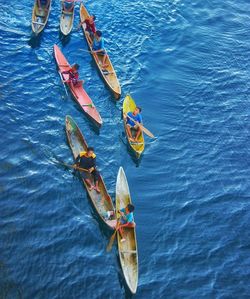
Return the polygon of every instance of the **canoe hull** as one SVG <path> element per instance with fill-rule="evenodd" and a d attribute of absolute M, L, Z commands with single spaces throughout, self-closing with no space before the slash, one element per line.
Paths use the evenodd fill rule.
<path fill-rule="evenodd" d="M 39 7 L 37 1 L 38 0 L 35 0 L 32 13 L 32 30 L 35 35 L 38 35 L 42 32 L 46 25 L 47 24 L 51 8 L 51 0 L 47 11 L 45 7 L 42 7 L 39 10 Z"/>
<path fill-rule="evenodd" d="M 65 12 L 64 7 L 62 2 L 61 7 L 60 25 L 60 29 L 62 33 L 62 34 L 66 36 L 69 35 L 72 30 L 73 26 L 74 18 L 74 2 L 73 5 L 73 10 L 71 11 L 66 11 Z"/>
<path fill-rule="evenodd" d="M 92 204 L 100 219 L 108 228 L 113 230 L 116 225 L 116 214 L 109 221 L 105 217 L 107 211 L 115 211 L 115 209 L 111 198 L 106 188 L 105 184 L 101 175 L 100 176 L 99 187 L 101 192 L 99 194 L 94 190 L 89 190 L 85 180 L 81 179 L 86 189 Z M 86 151 L 88 146 L 78 126 L 70 116 L 66 116 L 65 122 L 67 139 L 73 155 L 75 162 L 75 160 L 81 151 Z M 93 177 L 90 175 L 89 179 L 93 182 Z"/>
<path fill-rule="evenodd" d="M 99 55 L 93 54 L 92 55 L 92 56 L 100 73 L 102 78 L 106 84 L 113 94 L 116 100 L 120 99 L 121 93 L 121 88 L 116 73 L 109 57 L 108 55 L 107 57 L 106 64 L 108 65 L 105 69 L 105 71 L 103 71 L 101 64 L 103 57 L 102 55 L 98 54 Z M 81 2 L 80 11 L 80 18 L 82 23 L 85 19 L 89 17 L 89 14 L 87 10 Z M 82 26 L 83 32 L 90 50 L 91 52 L 92 48 L 91 43 L 92 41 L 89 36 L 85 29 L 85 25 L 83 24 Z"/>
<path fill-rule="evenodd" d="M 126 130 L 126 119 L 123 119 L 125 133 L 126 133 L 127 140 L 129 147 L 137 158 L 139 159 L 144 150 L 145 146 L 145 145 L 144 135 L 142 131 L 138 139 L 138 143 L 134 143 L 129 140 L 129 137 Z M 126 95 L 126 96 L 123 102 L 123 113 L 133 112 L 136 107 L 136 104 L 130 95 Z"/>
<path fill-rule="evenodd" d="M 120 234 L 117 234 L 117 238 L 119 257 L 121 266 L 126 283 L 128 287 L 132 294 L 136 293 L 138 282 L 138 253 L 137 248 L 136 233 L 135 228 L 124 228 L 124 237 L 126 240 L 125 242 L 121 242 L 121 238 Z M 124 171 L 122 167 L 120 167 L 117 177 L 116 186 L 116 207 L 117 219 L 119 215 L 118 211 L 122 208 L 126 207 L 128 203 L 132 203 L 131 200 L 129 189 L 126 177 Z"/>
<path fill-rule="evenodd" d="M 76 101 L 80 106 L 81 108 L 92 121 L 99 127 L 101 126 L 103 122 L 99 113 L 95 107 L 93 102 L 84 89 L 82 85 L 76 86 L 75 86 L 71 83 L 65 83 L 69 88 Z M 54 54 L 58 67 L 60 73 L 69 69 L 70 65 L 66 59 L 57 45 L 54 45 Z M 66 80 L 68 79 L 68 75 L 64 75 L 64 79 Z"/>

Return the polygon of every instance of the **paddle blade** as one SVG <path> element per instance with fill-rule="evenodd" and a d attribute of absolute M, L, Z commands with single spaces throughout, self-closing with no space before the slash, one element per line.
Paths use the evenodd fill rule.
<path fill-rule="evenodd" d="M 136 121 L 127 114 L 126 116 L 130 119 L 136 124 L 138 125 L 143 132 L 147 135 L 152 138 L 155 138 L 155 136 L 146 128 L 140 123 Z"/>
<path fill-rule="evenodd" d="M 117 230 L 115 230 L 115 231 L 112 235 L 106 249 L 107 253 L 108 252 L 111 250 L 116 236 Z"/>
<path fill-rule="evenodd" d="M 139 124 L 141 130 L 147 135 L 152 138 L 156 138 L 155 137 L 148 129 L 143 126 L 144 125 Z"/>

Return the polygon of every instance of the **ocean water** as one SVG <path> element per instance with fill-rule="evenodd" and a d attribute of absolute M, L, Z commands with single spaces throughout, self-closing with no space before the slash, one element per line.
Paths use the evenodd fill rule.
<path fill-rule="evenodd" d="M 85 190 L 77 175 L 55 163 L 55 156 L 68 163 L 73 163 L 71 152 L 66 141 L 64 123 L 67 113 L 75 119 L 89 144 L 95 147 L 98 164 L 110 193 L 114 199 L 116 177 L 119 167 L 123 166 L 128 178 L 132 199 L 136 207 L 135 215 L 139 256 L 139 281 L 137 293 L 133 298 L 143 299 L 188 298 L 250 298 L 250 196 L 250 154 L 249 63 L 250 37 L 249 33 L 250 5 L 247 0 L 203 1 L 156 0 L 148 1 L 109 0 L 86 1 L 87 9 L 97 17 L 97 27 L 102 29 L 106 42 L 106 46 L 121 83 L 123 93 L 120 102 L 115 102 L 100 77 L 90 55 L 86 52 L 87 46 L 81 31 L 74 31 L 66 40 L 59 35 L 60 2 L 53 1 L 51 14 L 46 28 L 39 38 L 32 37 L 30 25 L 33 1 L 11 1 L 0 4 L 0 120 L 0 298 L 50 299 L 55 298 L 76 299 L 80 298 L 97 299 L 130 298 L 123 281 L 115 247 L 110 254 L 105 251 L 110 235 L 101 224 L 91 206 Z M 92 98 L 104 121 L 102 129 L 98 133 L 72 98 L 66 95 L 57 72 L 53 54 L 53 44 L 58 44 L 70 63 L 80 63 L 80 77 L 85 80 L 85 89 Z M 156 140 L 146 138 L 146 147 L 140 163 L 136 163 L 127 150 L 121 118 L 122 99 L 129 92 L 141 107 L 145 126 L 157 136 Z M 79 23 L 79 6 L 77 6 L 74 27 Z"/>

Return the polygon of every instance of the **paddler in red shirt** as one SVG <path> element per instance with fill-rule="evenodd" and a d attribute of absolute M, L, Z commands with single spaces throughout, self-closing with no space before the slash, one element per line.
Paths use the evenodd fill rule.
<path fill-rule="evenodd" d="M 64 78 L 63 74 L 68 74 L 69 76 L 69 78 L 63 82 L 69 83 L 71 83 L 75 86 L 78 86 L 83 84 L 84 82 L 83 80 L 79 80 L 79 72 L 78 74 L 79 65 L 77 64 L 73 64 L 70 68 L 69 70 L 64 71 L 61 73 Z"/>
<path fill-rule="evenodd" d="M 79 23 L 78 28 L 79 30 L 81 26 L 81 25 L 86 24 L 86 28 L 84 29 L 88 32 L 90 39 L 91 37 L 91 41 L 93 39 L 94 35 L 96 32 L 95 22 L 96 18 L 95 15 L 91 15 L 91 16 L 82 22 Z"/>

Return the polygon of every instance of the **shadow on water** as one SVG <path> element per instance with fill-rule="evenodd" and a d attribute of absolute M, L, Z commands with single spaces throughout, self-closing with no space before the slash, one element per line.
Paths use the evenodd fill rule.
<path fill-rule="evenodd" d="M 63 47 L 67 45 L 70 41 L 71 37 L 70 39 L 70 34 L 66 36 L 60 31 L 60 27 L 59 29 L 59 40 L 60 40 Z"/>
<path fill-rule="evenodd" d="M 87 124 L 89 128 L 89 129 L 95 132 L 95 134 L 99 136 L 100 134 L 101 127 L 99 127 L 95 124 L 93 122 L 88 116 L 88 115 L 83 112 L 84 115 L 88 121 L 87 120 Z M 85 131 L 86 130 L 82 128 L 82 131 L 81 129 L 83 136 L 85 132 Z M 82 112 L 82 110 L 80 110 L 79 106 L 77 109 Z"/>
<path fill-rule="evenodd" d="M 119 137 L 120 141 L 122 142 L 124 146 L 126 146 L 128 154 L 129 154 L 133 162 L 135 163 L 136 167 L 139 167 L 143 156 L 143 153 L 138 159 L 132 149 L 130 147 L 127 141 L 127 139 L 125 133 L 126 132 L 122 132 L 121 136 L 120 134 Z"/>
<path fill-rule="evenodd" d="M 117 250 L 116 259 L 118 268 L 117 273 L 119 283 L 122 289 L 123 288 L 125 292 L 125 297 L 123 298 L 128 299 L 134 298 L 132 297 L 135 296 L 131 293 L 127 285 L 124 277 L 122 272 L 122 268 L 121 265 L 118 251 Z"/>
<path fill-rule="evenodd" d="M 113 231 L 106 226 L 102 221 L 100 218 L 100 217 L 96 211 L 86 190 L 86 194 L 88 198 L 89 203 L 91 207 L 91 215 L 95 220 L 98 224 L 99 228 L 101 232 L 107 239 L 107 245 L 108 243 L 110 238 L 114 231 Z"/>
<path fill-rule="evenodd" d="M 41 43 L 41 38 L 42 34 L 36 35 L 33 33 L 32 33 L 31 37 L 28 42 L 28 45 L 32 48 L 34 49 L 40 47 Z"/>
<path fill-rule="evenodd" d="M 4 263 L 0 261 L 0 299 L 19 299 L 23 298 L 22 295 L 21 288 L 8 277 L 10 276 Z"/>

